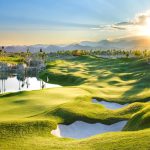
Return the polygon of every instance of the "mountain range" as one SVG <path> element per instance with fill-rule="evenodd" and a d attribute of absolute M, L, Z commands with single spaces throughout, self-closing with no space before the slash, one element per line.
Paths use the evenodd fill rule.
<path fill-rule="evenodd" d="M 27 46 L 6 46 L 5 49 L 8 52 L 26 52 L 27 48 L 28 49 L 33 53 L 37 52 L 41 49 L 46 52 L 54 52 L 64 50 L 64 51 L 69 50 L 83 50 L 100 49 L 105 49 L 103 50 L 110 49 L 150 49 L 150 37 L 142 36 L 136 36 L 134 37 L 129 37 L 117 39 L 111 40 L 103 40 L 96 42 L 88 41 L 84 41 L 80 43 L 77 43 L 63 46 L 61 45 L 44 45 L 40 44 Z"/>

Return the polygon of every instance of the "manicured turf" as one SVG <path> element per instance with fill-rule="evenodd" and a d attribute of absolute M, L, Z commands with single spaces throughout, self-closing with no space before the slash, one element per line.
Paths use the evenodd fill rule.
<path fill-rule="evenodd" d="M 11 56 L 0 56 L 0 62 L 8 63 L 13 64 L 23 63 L 24 59 L 24 57 L 20 56 L 16 54 L 17 55 Z"/>
<path fill-rule="evenodd" d="M 0 149 L 5 150 L 11 150 L 9 149 L 18 150 L 23 149 L 27 150 L 34 149 L 40 150 L 59 149 L 63 149 L 68 150 L 73 149 L 78 150 L 82 149 L 89 150 L 94 149 L 111 150 L 120 149 L 124 150 L 129 149 L 135 149 L 145 150 L 150 149 L 150 104 L 149 100 L 150 94 L 150 66 L 144 60 L 132 59 L 105 59 L 90 57 L 78 57 L 71 60 L 60 60 L 48 63 L 47 68 L 40 76 L 46 81 L 48 75 L 51 83 L 55 83 L 63 85 L 64 87 L 49 89 L 38 91 L 24 92 L 1 95 L 0 98 Z M 129 120 L 127 124 L 122 132 L 102 134 L 87 139 L 79 140 L 68 139 L 62 138 L 62 139 L 55 137 L 50 134 L 51 130 L 56 128 L 57 123 L 69 124 L 77 120 L 81 120 L 86 122 L 93 123 L 99 122 L 107 124 L 111 124 L 123 120 Z M 124 104 L 127 103 L 131 103 L 129 105 L 117 110 L 110 110 L 99 104 L 92 103 L 92 98 L 96 98 L 100 100 L 112 101 Z"/>

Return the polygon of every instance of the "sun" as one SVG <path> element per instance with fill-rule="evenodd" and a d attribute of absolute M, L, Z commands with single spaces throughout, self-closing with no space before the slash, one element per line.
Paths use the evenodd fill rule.
<path fill-rule="evenodd" d="M 140 26 L 140 33 L 141 35 L 150 36 L 150 18 L 148 18 L 145 23 L 141 28 Z"/>

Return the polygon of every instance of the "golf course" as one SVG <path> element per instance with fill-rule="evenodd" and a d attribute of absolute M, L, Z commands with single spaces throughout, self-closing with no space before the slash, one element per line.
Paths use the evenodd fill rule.
<path fill-rule="evenodd" d="M 39 73 L 39 78 L 44 81 L 53 84 L 59 85 L 59 87 L 47 88 L 39 90 L 14 92 L 5 93 L 0 95 L 0 150 L 56 150 L 60 149 L 65 150 L 150 150 L 150 66 L 144 58 L 118 58 L 116 59 L 99 57 L 87 55 L 85 56 L 77 56 L 69 59 L 49 61 L 46 62 L 46 68 Z M 103 126 L 104 130 L 103 131 L 96 132 L 90 136 L 76 138 L 57 136 L 57 132 L 53 134 L 59 126 L 59 125 L 67 127 L 76 122 L 76 131 L 73 133 L 80 131 L 77 135 L 81 134 L 87 124 L 90 128 L 95 125 Z M 123 125 L 119 130 L 116 130 L 115 125 L 123 122 Z M 112 104 L 118 107 L 110 108 L 107 105 L 111 106 Z M 79 123 L 83 124 L 82 129 Z M 110 127 L 114 128 L 112 131 Z M 105 127 L 109 128 L 105 130 Z"/>

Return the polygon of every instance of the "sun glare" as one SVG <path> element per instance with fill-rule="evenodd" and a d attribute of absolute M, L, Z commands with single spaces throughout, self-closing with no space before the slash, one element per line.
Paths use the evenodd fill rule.
<path fill-rule="evenodd" d="M 150 36 L 150 18 L 148 18 L 144 26 L 142 26 L 140 30 L 140 34 L 148 36 Z"/>

